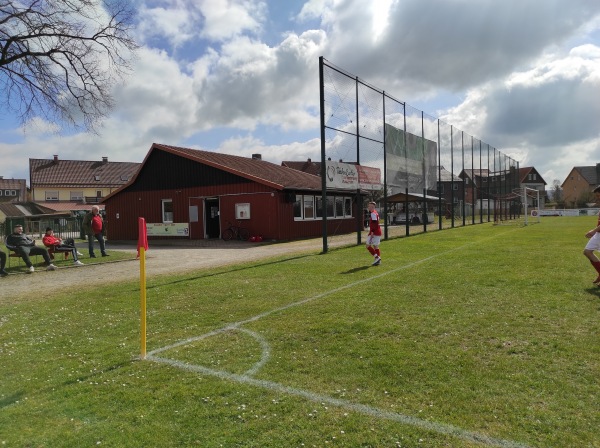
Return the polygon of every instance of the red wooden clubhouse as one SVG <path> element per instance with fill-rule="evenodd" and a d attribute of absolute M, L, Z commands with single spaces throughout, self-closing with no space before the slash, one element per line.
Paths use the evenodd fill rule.
<path fill-rule="evenodd" d="M 323 212 L 328 215 L 328 235 L 355 232 L 357 227 L 356 191 L 328 191 L 327 205 L 323 207 L 321 196 L 321 177 L 265 161 L 257 153 L 251 158 L 153 143 L 135 176 L 125 185 L 104 198 L 109 239 L 115 240 L 136 240 L 138 236 L 138 217 L 144 217 L 148 224 L 149 238 L 174 238 L 197 239 L 219 238 L 224 230 L 232 224 L 248 228 L 251 235 L 259 235 L 268 240 L 289 240 L 321 236 Z"/>

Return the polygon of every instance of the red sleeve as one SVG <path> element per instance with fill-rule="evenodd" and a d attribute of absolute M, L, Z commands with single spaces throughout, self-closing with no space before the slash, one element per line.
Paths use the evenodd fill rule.
<path fill-rule="evenodd" d="M 59 244 L 59 240 L 56 237 L 48 235 L 43 237 L 42 241 L 45 246 L 53 246 Z"/>

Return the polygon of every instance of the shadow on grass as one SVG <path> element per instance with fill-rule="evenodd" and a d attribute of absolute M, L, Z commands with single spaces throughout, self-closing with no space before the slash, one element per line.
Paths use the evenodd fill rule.
<path fill-rule="evenodd" d="M 11 395 L 4 397 L 0 400 L 0 409 L 7 407 L 15 403 L 20 401 L 25 395 L 23 391 L 19 391 Z"/>
<path fill-rule="evenodd" d="M 301 255 L 278 260 L 255 264 L 247 266 L 238 267 L 214 273 L 211 273 L 178 279 L 161 283 L 155 283 L 147 287 L 148 290 L 164 286 L 186 283 L 205 278 L 215 277 L 231 273 L 249 270 L 270 265 L 275 265 L 295 260 L 318 256 L 315 254 L 304 254 L 306 255 Z"/>
<path fill-rule="evenodd" d="M 347 271 L 341 272 L 342 275 L 352 274 L 366 270 L 372 267 L 368 265 L 364 266 L 362 266 L 351 269 Z"/>
<path fill-rule="evenodd" d="M 585 290 L 589 293 L 589 294 L 597 297 L 600 298 L 600 287 L 596 286 L 594 287 L 590 287 Z"/>

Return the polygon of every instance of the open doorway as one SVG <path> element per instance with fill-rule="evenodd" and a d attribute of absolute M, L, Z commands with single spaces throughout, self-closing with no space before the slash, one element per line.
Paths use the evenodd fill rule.
<path fill-rule="evenodd" d="M 219 204 L 219 198 L 208 198 L 204 200 L 205 222 L 205 230 L 206 238 L 220 238 L 220 227 Z"/>

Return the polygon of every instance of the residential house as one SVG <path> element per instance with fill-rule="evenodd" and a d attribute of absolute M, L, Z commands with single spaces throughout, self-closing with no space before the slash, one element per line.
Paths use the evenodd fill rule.
<path fill-rule="evenodd" d="M 102 199 L 131 180 L 140 167 L 140 163 L 122 162 L 109 162 L 107 156 L 98 161 L 66 160 L 59 159 L 58 155 L 54 155 L 53 159 L 29 159 L 31 197 L 33 201 L 55 210 L 76 212 L 90 209 L 90 204 L 97 204 L 103 209 Z"/>
<path fill-rule="evenodd" d="M 0 176 L 0 202 L 22 202 L 27 201 L 27 194 L 26 179 L 4 179 L 3 176 Z"/>
<path fill-rule="evenodd" d="M 546 198 L 546 192 L 545 188 L 547 184 L 537 170 L 533 167 L 524 167 L 519 169 L 520 187 L 525 187 L 539 191 L 540 204 L 537 203 L 537 198 L 528 195 L 528 207 L 544 209 Z"/>
<path fill-rule="evenodd" d="M 565 206 L 570 207 L 586 207 L 588 203 L 596 202 L 591 193 L 594 188 L 600 184 L 600 162 L 593 166 L 583 166 L 573 167 L 569 174 L 561 185 Z"/>

